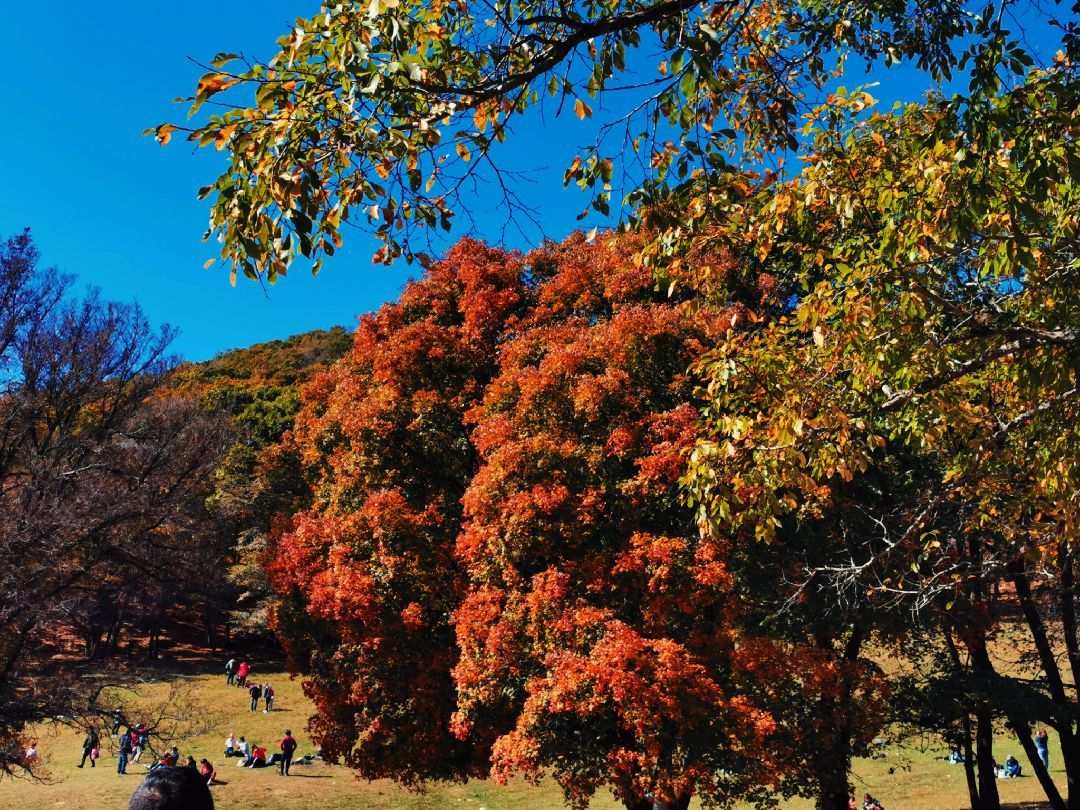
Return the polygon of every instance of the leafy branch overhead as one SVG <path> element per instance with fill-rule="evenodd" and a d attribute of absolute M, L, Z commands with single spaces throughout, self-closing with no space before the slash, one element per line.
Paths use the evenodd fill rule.
<path fill-rule="evenodd" d="M 631 204 L 654 199 L 695 173 L 721 171 L 734 153 L 756 156 L 778 148 L 793 148 L 802 95 L 808 88 L 823 85 L 848 53 L 889 61 L 912 57 L 938 77 L 948 75 L 957 60 L 949 44 L 976 19 L 960 3 L 822 2 L 588 0 L 577 4 L 530 0 L 493 4 L 463 0 L 369 0 L 324 4 L 317 15 L 299 19 L 269 63 L 252 62 L 237 54 L 219 53 L 187 102 L 194 117 L 208 104 L 217 110 L 191 127 L 165 123 L 149 130 L 164 145 L 180 130 L 198 144 L 227 152 L 228 168 L 198 194 L 212 199 L 208 236 L 220 240 L 222 260 L 237 274 L 274 281 L 299 254 L 314 261 L 313 271 L 341 246 L 346 223 L 371 231 L 382 243 L 373 260 L 386 263 L 400 256 L 428 263 L 420 246 L 433 231 L 448 230 L 465 206 L 464 194 L 479 177 L 497 178 L 509 216 L 527 209 L 496 159 L 496 145 L 513 136 L 515 122 L 540 107 L 579 123 L 592 146 L 566 158 L 565 181 L 590 191 L 592 208 L 606 215 L 613 207 L 615 165 L 641 185 Z M 604 118 L 594 112 L 616 97 L 615 107 L 629 112 Z"/>

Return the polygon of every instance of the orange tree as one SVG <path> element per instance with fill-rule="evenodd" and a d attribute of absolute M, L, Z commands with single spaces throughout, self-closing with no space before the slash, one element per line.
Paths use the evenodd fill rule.
<path fill-rule="evenodd" d="M 457 660 L 449 618 L 465 585 L 452 556 L 463 494 L 477 462 L 463 414 L 480 400 L 485 382 L 494 374 L 497 343 L 528 295 L 520 259 L 464 241 L 419 281 L 408 286 L 399 300 L 362 319 L 351 352 L 304 388 L 304 403 L 293 430 L 292 444 L 312 485 L 310 508 L 294 516 L 271 568 L 272 582 L 285 594 L 274 621 L 294 665 L 309 674 L 304 688 L 319 708 L 312 729 L 327 756 L 341 758 L 370 778 L 389 776 L 406 783 L 480 773 L 487 767 L 483 753 L 451 736 L 447 721 L 456 703 L 451 671 Z"/>
<path fill-rule="evenodd" d="M 767 741 L 785 739 L 769 709 L 795 694 L 798 678 L 828 680 L 829 661 L 810 653 L 805 664 L 784 666 L 787 649 L 743 637 L 737 628 L 741 605 L 731 592 L 726 543 L 699 534 L 692 511 L 680 501 L 678 482 L 698 432 L 688 367 L 711 339 L 752 310 L 746 303 L 708 311 L 658 292 L 648 271 L 627 260 L 637 243 L 614 235 L 589 244 L 580 236 L 520 259 L 465 241 L 395 302 L 362 322 L 353 352 L 308 387 L 293 436 L 312 482 L 313 506 L 295 517 L 281 540 L 272 575 L 283 596 L 276 625 L 320 710 L 312 725 L 325 751 L 369 775 L 407 781 L 486 774 L 554 775 L 573 806 L 584 806 L 595 791 L 609 786 L 627 806 L 686 807 L 693 794 L 712 807 L 763 795 L 787 768 Z M 760 297 L 753 278 L 742 283 L 748 302 Z M 776 679 L 773 691 L 758 685 L 759 676 Z"/>

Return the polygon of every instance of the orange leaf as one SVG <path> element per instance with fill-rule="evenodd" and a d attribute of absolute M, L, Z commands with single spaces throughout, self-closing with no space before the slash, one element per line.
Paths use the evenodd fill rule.
<path fill-rule="evenodd" d="M 155 131 L 155 138 L 159 144 L 164 145 L 168 144 L 171 138 L 172 133 L 178 128 L 174 125 L 170 124 L 162 124 L 157 127 Z"/>

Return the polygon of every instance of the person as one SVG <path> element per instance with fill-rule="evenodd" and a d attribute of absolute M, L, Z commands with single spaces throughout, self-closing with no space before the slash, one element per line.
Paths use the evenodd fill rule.
<path fill-rule="evenodd" d="M 229 736 L 226 738 L 224 746 L 224 756 L 227 758 L 232 757 L 238 746 L 238 742 L 235 734 L 231 732 Z"/>
<path fill-rule="evenodd" d="M 143 752 L 149 748 L 149 731 L 144 723 L 140 723 L 138 727 L 138 742 L 139 750 L 134 759 L 137 763 Z"/>
<path fill-rule="evenodd" d="M 953 748 L 946 759 L 949 764 L 960 764 L 964 763 L 964 758 L 962 753 L 957 748 Z"/>
<path fill-rule="evenodd" d="M 252 684 L 249 689 L 250 701 L 250 711 L 254 712 L 257 711 L 258 703 L 261 693 L 261 686 L 258 684 Z"/>
<path fill-rule="evenodd" d="M 214 810 L 214 804 L 209 789 L 199 773 L 186 768 L 161 767 L 148 774 L 133 795 L 128 806 L 128 810 Z"/>
<path fill-rule="evenodd" d="M 272 712 L 274 696 L 274 690 L 270 684 L 264 684 L 262 692 L 265 704 L 264 713 Z"/>
<path fill-rule="evenodd" d="M 27 766 L 31 767 L 36 764 L 40 759 L 37 749 L 37 741 L 32 739 L 24 754 L 24 762 Z"/>
<path fill-rule="evenodd" d="M 242 757 L 245 761 L 250 754 L 250 747 L 244 736 L 240 736 L 236 756 Z"/>
<path fill-rule="evenodd" d="M 291 730 L 285 729 L 285 735 L 280 742 L 280 748 L 282 752 L 282 757 L 280 763 L 280 775 L 289 776 L 289 770 L 293 755 L 297 747 L 297 742 L 291 734 Z"/>
<path fill-rule="evenodd" d="M 113 711 L 113 724 L 111 732 L 111 736 L 116 736 L 121 726 L 124 722 L 124 719 L 123 715 L 119 709 Z"/>
<path fill-rule="evenodd" d="M 242 687 L 246 686 L 246 680 L 250 670 L 250 666 L 246 661 L 242 661 L 237 668 L 236 677 L 236 682 L 237 686 Z"/>
<path fill-rule="evenodd" d="M 140 745 L 141 735 L 137 728 L 130 731 L 131 743 L 131 761 L 138 762 L 142 752 Z"/>
<path fill-rule="evenodd" d="M 95 761 L 97 756 L 93 756 L 93 752 L 99 748 L 100 741 L 96 726 L 91 726 L 88 730 L 83 741 L 83 753 L 81 761 L 78 767 L 83 768 L 88 757 L 90 759 L 92 767 L 96 767 Z"/>
<path fill-rule="evenodd" d="M 267 750 L 263 747 L 257 744 L 253 744 L 252 752 L 248 759 L 244 764 L 244 767 L 257 768 L 265 767 L 267 763 Z"/>
<path fill-rule="evenodd" d="M 226 685 L 233 685 L 235 681 L 236 663 L 235 658 L 231 658 L 225 663 Z"/>
<path fill-rule="evenodd" d="M 1002 770 L 1002 776 L 1005 778 L 1016 778 L 1021 775 L 1022 769 L 1018 760 L 1011 753 L 1006 760 L 1005 764 Z"/>
<path fill-rule="evenodd" d="M 216 773 L 211 763 L 205 758 L 201 758 L 198 770 L 201 776 L 205 781 L 208 787 L 213 784 L 216 777 Z"/>
<path fill-rule="evenodd" d="M 178 748 L 174 746 L 171 750 L 164 753 L 157 763 L 151 766 L 149 770 L 155 770 L 162 767 L 177 767 L 179 763 L 179 755 Z"/>
<path fill-rule="evenodd" d="M 121 775 L 126 774 L 126 769 L 129 757 L 132 752 L 130 727 L 119 737 L 119 745 L 117 765 L 117 773 Z"/>
<path fill-rule="evenodd" d="M 193 756 L 189 755 L 185 763 L 185 767 L 189 768 L 193 770 L 198 770 L 198 765 L 195 760 Z"/>
<path fill-rule="evenodd" d="M 884 810 L 884 809 L 880 802 L 869 793 L 864 793 L 863 810 Z"/>
<path fill-rule="evenodd" d="M 1036 736 L 1035 743 L 1037 754 L 1045 769 L 1049 771 L 1048 731 L 1043 727 Z"/>

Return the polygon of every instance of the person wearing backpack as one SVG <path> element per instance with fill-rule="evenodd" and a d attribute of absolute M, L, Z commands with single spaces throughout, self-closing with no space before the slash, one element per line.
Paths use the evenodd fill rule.
<path fill-rule="evenodd" d="M 263 685 L 263 689 L 262 692 L 265 703 L 264 713 L 270 713 L 273 709 L 274 691 L 271 685 L 267 683 Z"/>
<path fill-rule="evenodd" d="M 286 729 L 284 736 L 280 742 L 280 748 L 283 753 L 282 759 L 280 763 L 280 774 L 288 776 L 293 755 L 297 747 L 297 742 L 291 734 L 291 730 Z"/>

